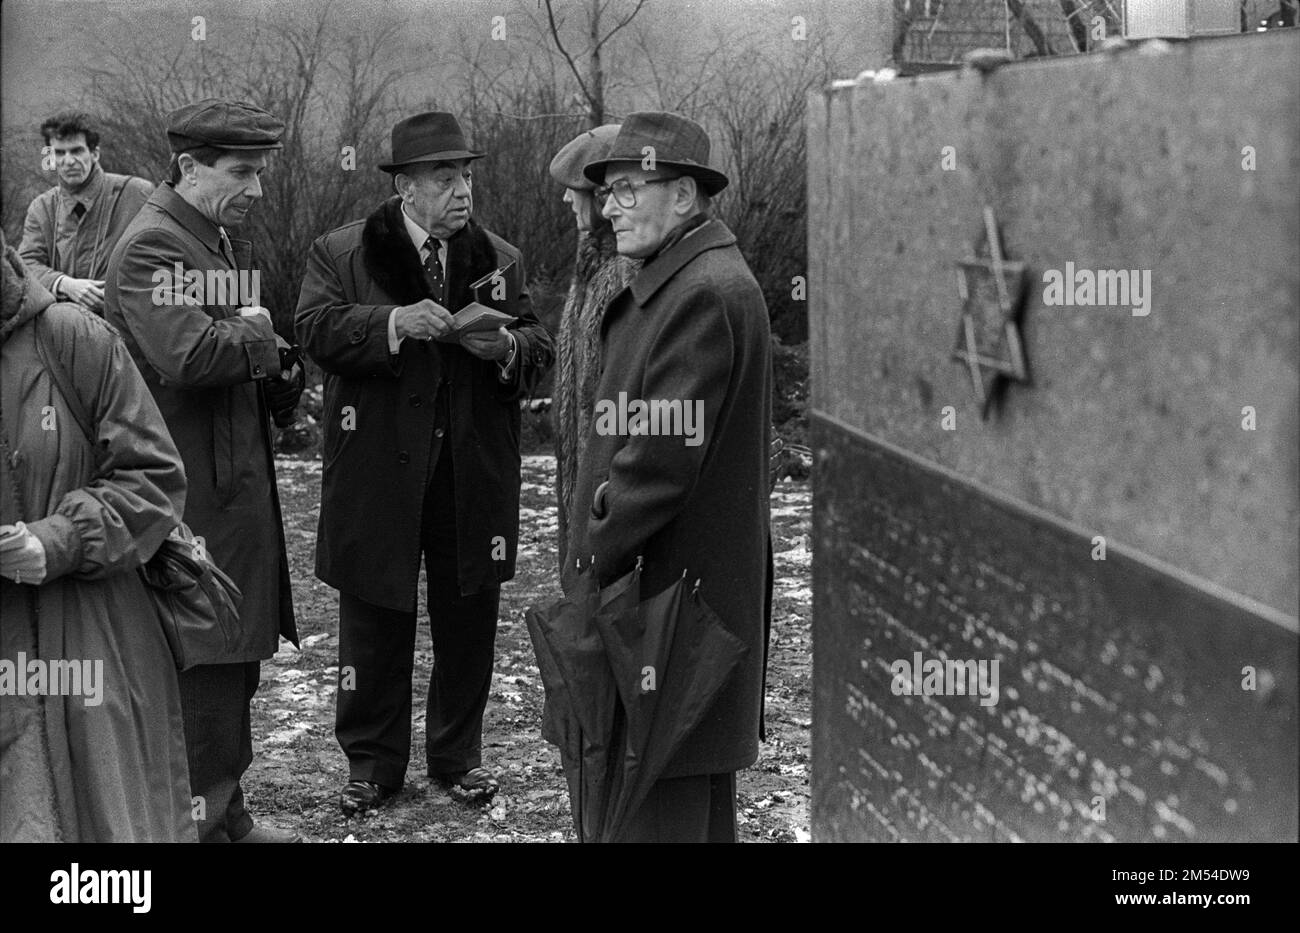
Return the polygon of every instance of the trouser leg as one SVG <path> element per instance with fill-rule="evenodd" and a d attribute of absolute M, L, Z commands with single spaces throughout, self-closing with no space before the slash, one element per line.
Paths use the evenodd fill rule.
<path fill-rule="evenodd" d="M 444 445 L 426 499 L 422 530 L 428 580 L 428 604 L 434 661 L 431 673 L 426 713 L 426 762 L 430 775 L 468 770 L 481 765 L 482 721 L 490 690 L 499 602 L 498 586 L 465 596 L 460 595 L 457 570 L 459 557 L 455 511 L 456 498 L 450 445 Z"/>
<path fill-rule="evenodd" d="M 336 737 L 349 761 L 349 779 L 371 781 L 397 790 L 402 786 L 410 754 L 411 720 L 411 692 L 416 614 L 382 608 L 340 592 L 339 688 L 336 697 Z"/>
<path fill-rule="evenodd" d="M 260 662 L 253 661 L 230 664 L 200 665 L 178 674 L 192 795 L 195 799 L 195 812 L 202 818 L 196 821 L 200 842 L 225 842 L 240 838 L 252 830 L 253 822 L 246 809 L 240 779 L 252 761 L 250 702 L 260 680 Z"/>
<path fill-rule="evenodd" d="M 481 765 L 482 724 L 490 689 L 494 663 L 494 646 L 499 604 L 499 587 L 466 596 L 458 595 L 454 576 L 441 578 L 431 565 L 428 600 L 434 660 L 428 692 L 426 727 L 426 757 L 430 775 L 469 770 Z"/>

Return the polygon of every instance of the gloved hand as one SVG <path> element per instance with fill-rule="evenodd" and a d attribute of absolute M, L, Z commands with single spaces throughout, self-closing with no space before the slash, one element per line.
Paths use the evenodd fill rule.
<path fill-rule="evenodd" d="M 277 427 L 285 429 L 295 422 L 297 404 L 305 386 L 305 372 L 301 363 L 295 362 L 288 371 L 283 371 L 278 378 L 268 379 L 265 383 L 267 406 Z"/>
<path fill-rule="evenodd" d="M 0 575 L 14 580 L 19 583 L 38 585 L 44 581 L 47 573 L 46 553 L 42 543 L 21 521 L 12 526 L 5 526 L 0 534 Z"/>

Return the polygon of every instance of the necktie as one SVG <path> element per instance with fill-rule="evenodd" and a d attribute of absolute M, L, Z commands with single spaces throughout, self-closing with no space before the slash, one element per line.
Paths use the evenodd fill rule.
<path fill-rule="evenodd" d="M 75 218 L 79 221 L 83 217 L 87 211 L 86 207 L 83 202 L 78 201 L 74 205 L 71 212 L 74 218 Z"/>
<path fill-rule="evenodd" d="M 439 241 L 430 235 L 426 240 L 424 245 L 429 254 L 423 265 L 428 283 L 435 299 L 441 302 L 444 296 L 445 283 L 443 269 L 438 253 Z"/>

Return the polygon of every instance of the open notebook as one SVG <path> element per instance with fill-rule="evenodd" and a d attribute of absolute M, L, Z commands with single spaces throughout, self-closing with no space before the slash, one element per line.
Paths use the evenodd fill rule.
<path fill-rule="evenodd" d="M 484 331 L 492 331 L 515 321 L 515 317 L 487 305 L 485 301 L 504 300 L 506 285 L 505 275 L 515 265 L 513 261 L 505 266 L 494 270 L 470 285 L 475 299 L 453 315 L 453 329 L 439 339 L 445 342 L 456 342 L 462 334 Z"/>

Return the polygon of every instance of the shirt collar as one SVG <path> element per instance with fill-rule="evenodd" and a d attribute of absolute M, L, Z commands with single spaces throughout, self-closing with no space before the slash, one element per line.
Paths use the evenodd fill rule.
<path fill-rule="evenodd" d="M 415 247 L 418 253 L 420 249 L 424 248 L 430 235 L 427 231 L 412 219 L 406 211 L 404 202 L 400 209 L 407 233 Z M 445 241 L 434 238 L 436 243 L 440 243 L 440 248 L 445 248 Z"/>

